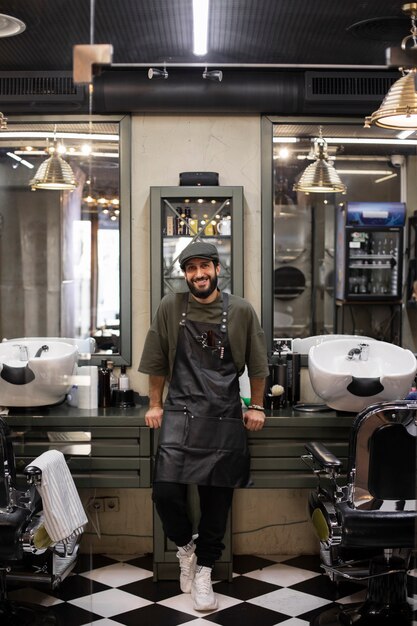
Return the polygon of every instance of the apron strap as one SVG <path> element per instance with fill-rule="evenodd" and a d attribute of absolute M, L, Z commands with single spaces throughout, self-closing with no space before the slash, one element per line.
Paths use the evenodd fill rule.
<path fill-rule="evenodd" d="M 179 324 L 181 326 L 185 326 L 186 318 L 188 307 L 188 299 L 189 295 L 188 292 L 184 292 L 183 297 L 183 303 L 181 317 Z"/>
<path fill-rule="evenodd" d="M 229 294 L 225 292 L 222 292 L 223 300 L 223 304 L 221 320 L 220 329 L 222 333 L 226 333 L 227 331 L 227 322 L 228 310 L 229 298 Z"/>

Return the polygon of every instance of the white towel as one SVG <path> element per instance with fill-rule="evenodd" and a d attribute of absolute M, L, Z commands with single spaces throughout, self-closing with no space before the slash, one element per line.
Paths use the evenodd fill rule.
<path fill-rule="evenodd" d="M 42 478 L 41 485 L 36 487 L 43 501 L 43 509 L 46 531 L 54 543 L 65 540 L 74 534 L 79 534 L 88 521 L 76 487 L 62 452 L 55 450 L 48 450 L 35 459 L 30 465 L 37 467 L 42 471 Z"/>

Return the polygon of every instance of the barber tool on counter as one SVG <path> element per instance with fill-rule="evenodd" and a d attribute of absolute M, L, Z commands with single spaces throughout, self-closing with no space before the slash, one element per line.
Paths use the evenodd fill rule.
<path fill-rule="evenodd" d="M 129 378 L 126 372 L 126 366 L 122 364 L 118 384 L 118 389 L 115 389 L 112 394 L 112 405 L 116 407 L 122 408 L 135 407 L 134 392 L 130 386 Z"/>
<path fill-rule="evenodd" d="M 287 404 L 292 405 L 297 403 L 300 398 L 300 354 L 292 352 L 292 339 L 274 340 L 274 351 L 271 356 L 269 368 L 270 372 L 266 385 L 265 402 L 265 407 L 274 410 L 285 408 Z"/>

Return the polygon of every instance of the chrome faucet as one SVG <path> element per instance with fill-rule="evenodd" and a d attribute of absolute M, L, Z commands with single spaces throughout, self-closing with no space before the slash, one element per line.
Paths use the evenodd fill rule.
<path fill-rule="evenodd" d="M 358 347 L 353 348 L 348 352 L 347 356 L 347 360 L 353 360 L 355 357 L 359 360 L 366 361 L 368 360 L 369 352 L 369 344 L 367 343 L 360 343 Z"/>

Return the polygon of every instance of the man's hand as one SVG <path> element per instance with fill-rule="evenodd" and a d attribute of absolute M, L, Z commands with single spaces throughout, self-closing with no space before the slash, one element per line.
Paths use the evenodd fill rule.
<path fill-rule="evenodd" d="M 254 409 L 248 409 L 244 415 L 244 423 L 246 428 L 250 431 L 258 431 L 262 429 L 264 425 L 265 421 L 265 415 L 262 411 Z"/>
<path fill-rule="evenodd" d="M 154 428 L 156 429 L 161 427 L 162 420 L 163 414 L 163 409 L 160 407 L 150 407 L 147 411 L 145 415 L 145 421 L 146 425 L 150 428 Z"/>

